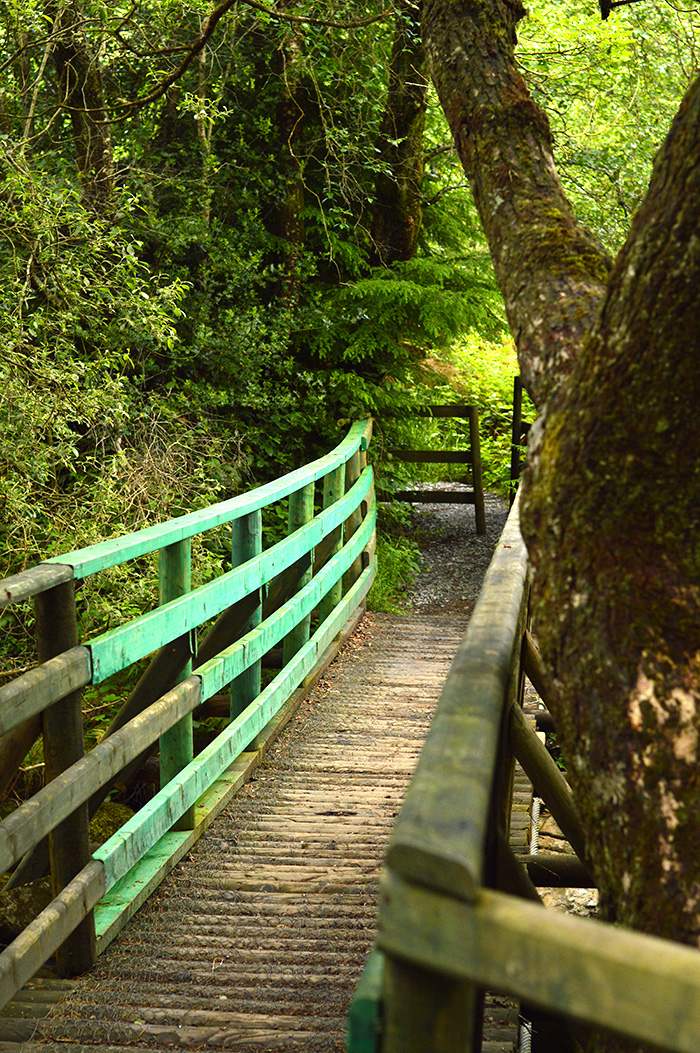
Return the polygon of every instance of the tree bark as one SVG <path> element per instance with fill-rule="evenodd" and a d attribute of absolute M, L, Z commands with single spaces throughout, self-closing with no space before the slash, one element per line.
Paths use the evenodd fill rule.
<path fill-rule="evenodd" d="M 277 185 L 274 199 L 266 217 L 266 226 L 278 243 L 271 260 L 277 276 L 271 285 L 271 296 L 292 308 L 299 300 L 301 275 L 300 268 L 304 242 L 304 217 L 305 193 L 302 160 L 298 152 L 305 121 L 305 90 L 301 83 L 302 39 L 298 31 L 282 28 L 258 33 L 261 57 L 258 66 L 258 80 L 261 92 L 269 92 L 271 86 L 276 100 L 274 106 L 274 137 L 273 146 L 277 163 Z M 289 0 L 278 0 L 278 9 L 285 13 Z"/>
<path fill-rule="evenodd" d="M 425 0 L 424 35 L 435 79 L 481 214 L 529 390 L 543 409 L 524 483 L 522 525 L 535 574 L 536 628 L 551 682 L 556 723 L 587 836 L 588 851 L 607 917 L 637 929 L 700 946 L 700 780 L 697 775 L 700 728 L 700 420 L 696 411 L 700 389 L 700 80 L 689 90 L 657 159 L 646 199 L 612 268 L 606 253 L 575 220 L 557 179 L 546 116 L 531 101 L 514 63 L 514 27 L 523 9 L 497 0 L 475 0 L 460 8 L 450 0 Z"/>
<path fill-rule="evenodd" d="M 611 264 L 610 257 L 591 232 L 579 225 L 563 192 L 554 163 L 550 129 L 546 114 L 533 101 L 515 62 L 515 25 L 526 13 L 519 0 L 424 0 L 423 37 L 431 72 L 483 224 L 514 339 L 518 347 L 524 384 L 536 404 L 542 404 L 561 378 L 569 374 L 582 340 L 597 314 Z"/>
<path fill-rule="evenodd" d="M 570 383 L 552 401 L 542 445 L 529 474 L 523 522 L 536 573 L 540 643 L 559 697 L 557 721 L 586 820 L 591 854 L 608 901 L 608 916 L 632 926 L 697 945 L 700 937 L 700 782 L 696 775 L 700 711 L 700 481 L 697 456 L 700 426 L 695 408 L 700 395 L 700 80 L 688 94 L 657 160 L 648 193 L 615 264 L 597 326 L 583 349 Z"/>
<path fill-rule="evenodd" d="M 377 154 L 381 167 L 376 180 L 373 219 L 371 234 L 372 246 L 370 261 L 374 266 L 413 259 L 422 223 L 422 187 L 424 168 L 423 138 L 428 92 L 427 60 L 420 35 L 420 7 L 402 0 L 398 0 L 395 33 L 390 62 L 387 103 L 377 144 Z"/>
<path fill-rule="evenodd" d="M 64 6 L 49 4 L 48 10 L 57 38 L 52 55 L 59 82 L 59 104 L 69 112 L 73 129 L 77 166 L 82 180 L 84 204 L 98 212 L 104 212 L 110 202 L 114 188 L 114 171 L 111 135 L 99 61 L 83 29 L 83 18 L 77 1 L 71 0 Z"/>

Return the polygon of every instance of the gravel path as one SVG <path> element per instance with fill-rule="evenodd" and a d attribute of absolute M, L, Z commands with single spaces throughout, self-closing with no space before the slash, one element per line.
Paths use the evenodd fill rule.
<path fill-rule="evenodd" d="M 509 508 L 507 499 L 486 493 L 485 499 L 486 533 L 481 535 L 476 534 L 474 506 L 446 504 L 430 504 L 414 506 L 414 521 L 415 535 L 420 545 L 424 561 L 422 569 L 409 593 L 410 612 L 414 614 L 464 614 L 466 619 L 473 609 L 487 568 L 507 517 Z M 431 488 L 438 490 L 445 488 L 460 489 L 459 483 L 437 483 Z"/>

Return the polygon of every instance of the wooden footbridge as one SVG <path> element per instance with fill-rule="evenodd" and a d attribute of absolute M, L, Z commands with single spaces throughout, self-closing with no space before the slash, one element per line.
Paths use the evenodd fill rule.
<path fill-rule="evenodd" d="M 0 872 L 9 873 L 7 896 L 51 882 L 46 904 L 0 955 L 0 1051 L 294 1050 L 400 1053 L 574 1049 L 583 1029 L 599 1027 L 685 1053 L 700 1051 L 700 956 L 696 951 L 541 908 L 537 886 L 590 886 L 586 848 L 570 791 L 522 706 L 525 677 L 546 697 L 536 646 L 528 631 L 527 563 L 514 505 L 466 632 L 453 616 L 360 618 L 374 574 L 375 497 L 367 453 L 372 427 L 363 421 L 330 454 L 258 490 L 146 530 L 49 560 L 0 584 L 0 603 L 34 602 L 39 652 L 37 667 L 0 689 L 0 728 L 6 756 L 22 756 L 38 732 L 43 735 L 47 785 L 0 823 Z M 159 552 L 160 602 L 151 612 L 86 642 L 77 639 L 75 581 L 151 552 Z M 151 658 L 102 742 L 83 756 L 80 691 Z M 88 820 L 115 787 L 127 785 L 158 752 L 161 788 L 103 845 L 90 846 Z M 190 539 L 224 524 L 232 530 L 232 569 L 195 589 L 190 588 Z M 569 855 L 528 852 L 531 784 L 573 849 Z M 288 535 L 265 549 L 260 525 L 263 508 L 288 500 Z M 196 748 L 192 724 L 218 719 L 205 745 Z"/>

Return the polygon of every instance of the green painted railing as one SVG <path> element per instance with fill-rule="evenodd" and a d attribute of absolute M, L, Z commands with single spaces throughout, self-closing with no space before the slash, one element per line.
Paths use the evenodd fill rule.
<path fill-rule="evenodd" d="M 0 606 L 34 599 L 40 665 L 0 689 L 0 736 L 17 736 L 26 745 L 42 729 L 47 785 L 0 824 L 0 874 L 13 868 L 8 888 L 41 875 L 51 857 L 53 900 L 0 956 L 0 1005 L 4 1005 L 54 952 L 64 975 L 83 971 L 212 820 L 259 759 L 261 745 L 288 717 L 295 698 L 327 659 L 343 630 L 355 619 L 373 579 L 376 512 L 372 471 L 365 463 L 372 423 L 359 421 L 331 454 L 246 494 L 156 526 L 54 558 L 0 583 Z M 74 581 L 154 551 L 159 551 L 160 604 L 151 611 L 89 641 L 77 643 Z M 117 780 L 126 782 L 159 745 L 161 790 L 91 856 L 88 844 L 88 820 Z M 83 756 L 80 688 L 102 681 L 154 652 L 155 656 L 101 742 Z M 232 530 L 232 570 L 196 589 L 190 590 L 190 544 L 192 536 L 230 522 Z M 224 730 L 195 757 L 193 751 L 192 714 L 230 688 L 229 720 Z M 265 550 L 262 545 L 261 509 L 289 497 L 288 536 Z M 263 689 L 261 683 L 261 658 L 282 643 L 283 667 Z M 196 629 L 216 619 L 197 646 Z"/>
<path fill-rule="evenodd" d="M 682 1053 L 696 1053 L 700 1048 L 700 953 L 696 949 L 594 920 L 544 909 L 537 887 L 592 887 L 585 841 L 569 786 L 522 710 L 524 674 L 546 703 L 548 689 L 539 654 L 528 630 L 528 582 L 526 553 L 519 529 L 516 501 L 489 568 L 477 605 L 447 678 L 431 727 L 390 839 L 380 884 L 377 940 L 355 993 L 348 1021 L 347 1053 L 479 1053 L 485 989 L 518 998 L 524 1018 L 532 1022 L 532 1049 L 567 1051 L 585 1047 L 591 1028 L 606 1030 L 638 1043 Z M 554 853 L 516 857 L 508 843 L 514 758 L 518 760 L 578 857 Z"/>

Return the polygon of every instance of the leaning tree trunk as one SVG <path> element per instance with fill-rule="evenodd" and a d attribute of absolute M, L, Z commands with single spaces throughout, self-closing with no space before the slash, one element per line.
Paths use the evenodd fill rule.
<path fill-rule="evenodd" d="M 377 145 L 377 158 L 381 167 L 376 179 L 373 217 L 371 233 L 372 248 L 370 260 L 375 266 L 413 259 L 422 223 L 422 187 L 424 168 L 424 145 L 423 141 L 428 89 L 427 62 L 420 35 L 420 6 L 400 0 L 397 4 L 395 33 L 390 62 L 387 101 Z"/>
<path fill-rule="evenodd" d="M 536 626 L 552 684 L 557 727 L 587 835 L 588 851 L 607 917 L 647 932 L 700 946 L 700 780 L 697 776 L 700 720 L 700 424 L 700 208 L 700 81 L 692 87 L 657 158 L 647 197 L 614 264 L 575 218 L 556 178 L 547 118 L 533 103 L 514 63 L 515 25 L 523 13 L 517 2 L 425 0 L 424 35 L 433 75 L 479 208 L 530 393 L 543 409 L 525 482 L 522 525 L 535 573 Z"/>

